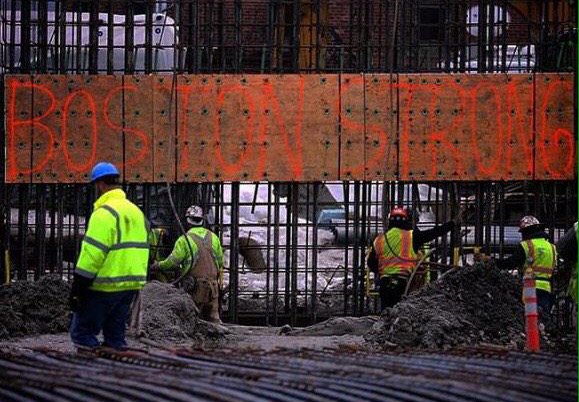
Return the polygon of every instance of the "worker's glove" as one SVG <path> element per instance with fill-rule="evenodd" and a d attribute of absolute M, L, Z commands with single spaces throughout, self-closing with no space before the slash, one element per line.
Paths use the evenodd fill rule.
<path fill-rule="evenodd" d="M 71 291 L 71 293 L 69 297 L 69 307 L 70 311 L 74 312 L 78 312 L 80 309 L 81 304 L 81 300 L 80 296 L 76 295 L 73 295 Z"/>
<path fill-rule="evenodd" d="M 155 274 L 160 272 L 160 265 L 158 261 L 155 261 L 150 265 L 149 270 L 151 274 Z"/>
<path fill-rule="evenodd" d="M 94 278 L 90 279 L 86 278 L 75 273 L 72 280 L 71 289 L 69 297 L 69 306 L 70 310 L 74 312 L 78 312 L 81 308 L 84 303 L 87 296 L 88 291 L 93 282 Z"/>

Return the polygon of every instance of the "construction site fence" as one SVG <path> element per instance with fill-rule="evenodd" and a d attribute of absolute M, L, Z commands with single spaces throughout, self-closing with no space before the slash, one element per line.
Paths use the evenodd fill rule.
<path fill-rule="evenodd" d="M 414 224 L 422 230 L 449 220 L 462 211 L 462 222 L 459 228 L 428 245 L 430 271 L 418 276 L 416 288 L 455 265 L 472 264 L 475 251 L 503 257 L 511 253 L 521 240 L 517 225 L 522 215 L 533 214 L 546 224 L 548 234 L 554 242 L 577 220 L 577 183 L 573 181 L 452 182 L 341 182 L 308 183 L 232 182 L 174 185 L 128 184 L 124 186 L 129 198 L 142 208 L 154 228 L 165 229 L 161 244 L 152 250 L 155 258 L 164 258 L 169 254 L 176 239 L 181 233 L 168 198 L 168 190 L 175 199 L 177 216 L 182 217 L 191 204 L 203 206 L 207 223 L 221 238 L 225 251 L 225 294 L 223 298 L 224 317 L 228 320 L 271 324 L 312 322 L 331 316 L 376 313 L 378 308 L 373 279 L 366 276 L 365 259 L 367 250 L 376 235 L 384 231 L 388 211 L 395 205 L 403 205 L 411 209 Z M 12 184 L 3 186 L 5 207 L 2 224 L 2 246 L 5 253 L 6 279 L 33 280 L 48 274 L 55 274 L 70 280 L 95 197 L 93 186 L 74 184 Z M 565 304 L 566 279 L 562 278 L 555 287 L 561 303 Z"/>
<path fill-rule="evenodd" d="M 430 261 L 445 264 L 467 264 L 474 249 L 504 257 L 519 240 L 516 224 L 523 214 L 536 214 L 545 224 L 554 242 L 577 220 L 576 144 L 577 132 L 577 2 L 559 0 L 132 0 L 118 1 L 68 0 L 40 1 L 0 0 L 0 100 L 2 104 L 0 146 L 11 159 L 0 164 L 1 234 L 3 280 L 32 280 L 51 273 L 70 279 L 95 196 L 92 187 L 82 184 L 94 151 L 100 157 L 122 158 L 124 188 L 155 225 L 168 231 L 158 257 L 166 256 L 180 231 L 168 203 L 166 181 L 170 181 L 179 217 L 191 203 L 200 203 L 226 248 L 226 293 L 222 301 L 225 320 L 273 324 L 313 322 L 331 315 L 358 315 L 377 311 L 376 298 L 365 283 L 364 255 L 372 236 L 383 229 L 388 209 L 396 203 L 413 208 L 413 222 L 424 228 L 451 218 L 458 208 L 466 211 L 460 230 L 431 244 Z M 199 118 L 214 117 L 222 101 L 234 118 L 223 120 L 241 142 L 220 150 L 224 164 L 219 160 L 213 130 L 205 141 L 205 166 L 179 170 L 175 156 L 175 126 L 166 119 L 177 111 L 156 105 L 155 99 L 166 99 L 175 79 L 182 85 L 188 74 L 215 87 L 217 78 L 241 85 L 261 78 L 254 101 L 264 121 L 293 116 L 300 103 L 300 86 L 317 101 L 327 98 L 332 81 L 330 116 L 336 131 L 303 161 L 322 163 L 331 159 L 331 169 L 300 165 L 287 149 L 296 149 L 296 126 L 279 124 L 268 146 L 244 138 L 250 113 L 236 89 L 229 97 L 208 96 L 208 110 L 196 103 Z M 92 134 L 95 120 L 100 129 L 125 133 L 131 128 L 153 130 L 150 140 L 167 138 L 150 144 L 151 167 L 130 165 L 147 147 L 122 139 L 97 150 Z M 244 163 L 259 162 L 243 147 L 253 147 L 251 152 L 270 148 L 263 171 L 237 167 L 235 155 L 245 155 Z M 294 91 L 276 106 L 261 106 L 262 93 L 278 94 L 279 84 Z M 563 325 L 570 317 L 562 285 L 558 286 L 558 321 Z M 468 85 L 480 88 L 459 107 L 451 91 Z M 28 78 L 14 103 L 8 81 L 15 75 Z M 147 95 L 138 97 L 135 90 L 163 74 L 171 78 L 161 85 L 147 87 Z M 116 91 L 90 89 L 101 79 L 122 84 Z M 201 142 L 179 143 L 189 152 L 200 152 Z M 480 128 L 495 140 L 502 135 L 499 148 L 477 133 Z M 267 163 L 287 169 L 277 179 Z M 396 124 L 387 137 L 374 128 Z M 158 119 L 147 124 L 143 117 L 157 110 Z M 316 110 L 315 123 L 327 117 L 325 109 Z M 386 163 L 381 153 L 384 146 L 393 146 Z M 422 107 L 403 111 L 409 99 Z M 405 142 L 403 126 L 416 137 Z M 457 159 L 476 170 L 456 168 Z M 509 143 L 508 132 L 524 152 Z M 145 107 L 123 108 L 140 101 Z M 507 103 L 523 100 L 514 110 Z M 74 137 L 82 124 L 82 138 Z M 48 141 L 54 128 L 56 142 Z M 105 100 L 110 114 L 102 113 Z"/>
<path fill-rule="evenodd" d="M 503 74 L 463 74 L 456 74 L 164 75 L 93 76 L 89 75 L 9 75 L 5 77 L 6 135 L 6 181 L 14 183 L 87 183 L 92 165 L 105 159 L 122 167 L 124 182 L 154 182 L 387 180 L 448 181 L 549 179 L 554 180 L 574 179 L 577 175 L 576 155 L 574 77 L 571 73 Z"/>

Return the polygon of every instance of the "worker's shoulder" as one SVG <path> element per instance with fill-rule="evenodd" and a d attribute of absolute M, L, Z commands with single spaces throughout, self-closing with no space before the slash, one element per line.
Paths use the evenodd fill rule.
<path fill-rule="evenodd" d="M 187 243 L 189 243 L 193 249 L 197 250 L 197 244 L 191 232 L 188 232 L 187 235 L 180 235 L 177 240 L 177 244 L 188 248 Z"/>
<path fill-rule="evenodd" d="M 103 207 L 108 206 L 114 210 L 119 214 L 130 214 L 136 217 L 144 219 L 144 214 L 140 208 L 135 204 L 129 200 L 125 198 L 119 198 L 117 199 L 113 199 L 106 203 Z"/>

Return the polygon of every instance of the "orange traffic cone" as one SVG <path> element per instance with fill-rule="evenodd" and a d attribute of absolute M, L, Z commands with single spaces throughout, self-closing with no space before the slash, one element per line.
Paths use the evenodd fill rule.
<path fill-rule="evenodd" d="M 538 352 L 540 349 L 540 341 L 539 332 L 538 313 L 535 280 L 532 268 L 528 268 L 524 275 L 523 298 L 525 306 L 526 332 L 526 349 L 532 352 Z"/>

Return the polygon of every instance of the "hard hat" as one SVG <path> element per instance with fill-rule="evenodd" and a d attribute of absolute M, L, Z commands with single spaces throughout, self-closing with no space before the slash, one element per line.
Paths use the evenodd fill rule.
<path fill-rule="evenodd" d="M 410 218 L 408 211 L 406 208 L 396 206 L 394 207 L 393 207 L 389 214 L 388 220 L 392 220 L 403 221 L 408 221 Z"/>
<path fill-rule="evenodd" d="M 519 227 L 519 232 L 520 232 L 530 227 L 535 226 L 541 226 L 541 225 L 540 221 L 535 217 L 530 215 L 529 216 L 525 216 L 520 220 Z"/>
<path fill-rule="evenodd" d="M 95 182 L 95 181 L 107 176 L 120 176 L 118 169 L 112 163 L 106 162 L 98 162 L 93 168 L 91 174 L 91 182 Z"/>
<path fill-rule="evenodd" d="M 198 225 L 202 223 L 203 223 L 204 219 L 203 209 L 199 206 L 195 205 L 191 205 L 187 210 L 185 216 L 188 223 L 194 225 Z"/>

